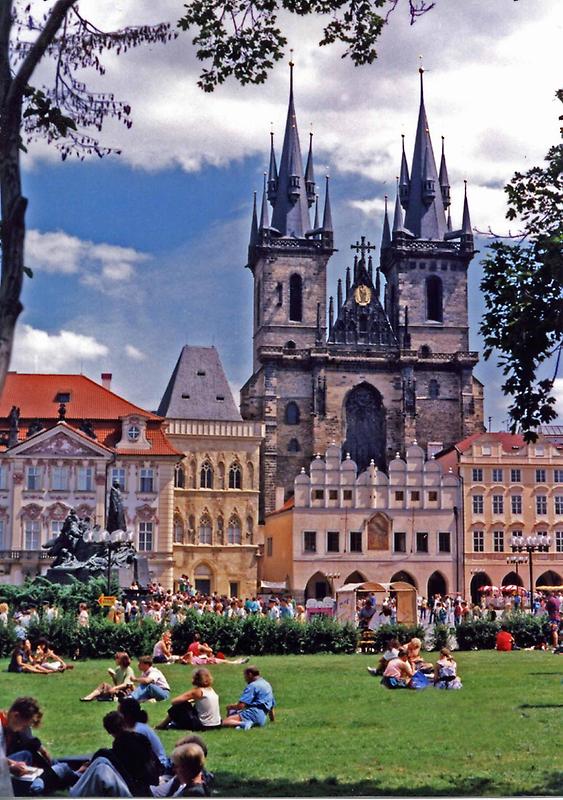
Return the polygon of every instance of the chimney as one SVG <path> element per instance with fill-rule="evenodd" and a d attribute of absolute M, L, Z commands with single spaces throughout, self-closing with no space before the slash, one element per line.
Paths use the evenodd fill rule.
<path fill-rule="evenodd" d="M 275 492 L 275 508 L 276 510 L 280 508 L 284 505 L 285 499 L 285 490 L 283 486 L 277 486 Z"/>
<path fill-rule="evenodd" d="M 102 385 L 105 389 L 109 390 L 111 389 L 112 373 L 106 372 L 101 374 L 101 381 Z"/>

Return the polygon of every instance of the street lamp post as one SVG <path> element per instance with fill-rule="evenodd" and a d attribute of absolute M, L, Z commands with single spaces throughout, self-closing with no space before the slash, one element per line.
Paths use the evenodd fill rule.
<path fill-rule="evenodd" d="M 512 536 L 510 542 L 511 549 L 513 553 L 521 553 L 526 552 L 528 556 L 530 595 L 530 613 L 533 614 L 533 600 L 534 596 L 533 573 L 533 553 L 538 552 L 548 552 L 551 544 L 551 538 L 546 534 L 539 533 L 528 536 Z M 519 563 L 524 563 L 524 559 L 523 561 Z"/>

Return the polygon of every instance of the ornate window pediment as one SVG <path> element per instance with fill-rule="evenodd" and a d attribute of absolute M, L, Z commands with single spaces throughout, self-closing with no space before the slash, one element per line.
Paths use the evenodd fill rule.
<path fill-rule="evenodd" d="M 104 458 L 109 460 L 111 454 L 107 449 L 85 441 L 83 435 L 77 433 L 67 426 L 58 425 L 36 436 L 30 443 L 25 441 L 10 451 L 11 456 L 49 457 L 80 459 L 95 459 Z"/>

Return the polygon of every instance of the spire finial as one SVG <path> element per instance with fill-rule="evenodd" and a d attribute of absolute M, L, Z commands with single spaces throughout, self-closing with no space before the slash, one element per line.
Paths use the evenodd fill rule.
<path fill-rule="evenodd" d="M 446 155 L 445 154 L 445 136 L 443 135 L 441 136 L 442 148 L 442 156 Z"/>
<path fill-rule="evenodd" d="M 292 96 L 293 92 L 293 70 L 295 65 L 293 61 L 293 53 L 294 53 L 293 49 L 290 49 L 290 59 L 289 63 L 290 73 L 290 93 Z"/>
<path fill-rule="evenodd" d="M 402 144 L 402 152 L 404 155 L 405 151 L 405 134 L 401 134 Z"/>

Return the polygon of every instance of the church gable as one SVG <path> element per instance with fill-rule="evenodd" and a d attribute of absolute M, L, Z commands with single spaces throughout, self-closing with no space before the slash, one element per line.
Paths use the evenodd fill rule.
<path fill-rule="evenodd" d="M 53 428 L 39 433 L 9 450 L 10 456 L 38 457 L 104 459 L 110 460 L 111 452 L 106 448 L 96 444 L 71 428 L 65 423 L 60 423 Z"/>

